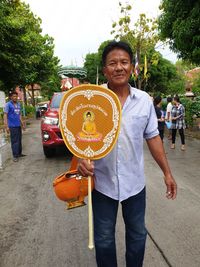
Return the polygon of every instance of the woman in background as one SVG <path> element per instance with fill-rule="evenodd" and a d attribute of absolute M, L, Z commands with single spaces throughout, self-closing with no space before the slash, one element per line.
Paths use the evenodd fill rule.
<path fill-rule="evenodd" d="M 156 96 L 154 99 L 154 107 L 156 112 L 158 123 L 158 128 L 160 137 L 163 142 L 164 135 L 164 132 L 165 120 L 163 112 L 161 108 L 162 104 L 162 100 L 161 96 Z"/>
<path fill-rule="evenodd" d="M 179 134 L 181 139 L 181 150 L 184 151 L 185 149 L 185 139 L 184 130 L 186 127 L 184 118 L 185 116 L 185 109 L 183 105 L 181 104 L 178 96 L 175 96 L 173 99 L 173 105 L 171 113 L 172 127 L 172 140 L 171 149 L 175 149 L 175 144 L 177 129 L 179 130 Z"/>

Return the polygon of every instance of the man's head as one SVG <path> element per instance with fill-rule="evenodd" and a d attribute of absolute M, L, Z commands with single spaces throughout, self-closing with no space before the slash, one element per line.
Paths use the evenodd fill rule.
<path fill-rule="evenodd" d="M 130 47 L 127 43 L 123 42 L 119 41 L 121 42 L 112 41 L 105 47 L 102 55 L 103 71 L 104 74 L 108 81 L 110 85 L 115 87 L 119 86 L 123 86 L 127 85 L 131 74 L 133 70 L 132 59 L 133 61 L 133 55 L 132 51 Z"/>
<path fill-rule="evenodd" d="M 115 41 L 111 41 L 111 42 L 107 44 L 103 51 L 102 58 L 103 67 L 104 65 L 105 67 L 107 55 L 113 50 L 116 49 L 121 49 L 125 51 L 129 54 L 131 64 L 133 61 L 133 53 L 130 47 L 127 43 L 120 41 L 119 42 Z"/>
<path fill-rule="evenodd" d="M 157 106 L 160 102 L 161 104 L 162 99 L 160 95 L 159 95 L 155 97 L 154 100 L 154 105 Z"/>
<path fill-rule="evenodd" d="M 167 97 L 167 101 L 168 103 L 172 102 L 172 97 Z"/>
<path fill-rule="evenodd" d="M 18 95 L 16 91 L 11 91 L 9 94 L 10 99 L 14 102 L 17 102 Z"/>
<path fill-rule="evenodd" d="M 177 96 L 174 96 L 173 101 L 175 104 L 180 103 L 180 101 L 179 96 L 175 95 Z"/>

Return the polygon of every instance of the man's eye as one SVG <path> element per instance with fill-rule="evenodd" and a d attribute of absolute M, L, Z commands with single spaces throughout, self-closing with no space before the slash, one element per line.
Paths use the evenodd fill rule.
<path fill-rule="evenodd" d="M 107 65 L 109 66 L 113 66 L 117 64 L 115 62 L 111 62 Z"/>

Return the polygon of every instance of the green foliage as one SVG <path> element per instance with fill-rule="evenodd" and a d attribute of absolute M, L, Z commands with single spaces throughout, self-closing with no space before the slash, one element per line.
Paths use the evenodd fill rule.
<path fill-rule="evenodd" d="M 158 20 L 161 39 L 169 39 L 169 43 L 172 50 L 178 54 L 180 58 L 188 60 L 199 65 L 200 61 L 200 33 L 199 29 L 200 21 L 200 0 L 194 0 L 190 1 L 186 0 L 176 0 L 178 1 L 170 0 L 163 0 L 162 3 L 161 8 L 163 12 Z"/>
<path fill-rule="evenodd" d="M 87 71 L 87 78 L 90 83 L 95 84 L 96 84 L 97 73 L 99 66 L 98 57 L 98 53 L 90 53 L 92 54 L 87 54 L 85 58 L 84 67 Z"/>
<path fill-rule="evenodd" d="M 187 127 L 193 127 L 194 123 L 194 119 L 197 117 L 200 117 L 200 99 L 196 98 L 195 100 L 190 99 L 186 97 L 184 97 L 180 99 L 181 103 L 184 105 L 185 109 L 185 118 Z"/>
<path fill-rule="evenodd" d="M 55 75 L 50 76 L 50 78 L 46 81 L 40 83 L 40 84 L 42 88 L 42 96 L 47 99 L 50 100 L 54 92 L 58 92 L 62 89 L 60 89 L 61 83 L 61 79 L 57 74 Z"/>
<path fill-rule="evenodd" d="M 41 24 L 41 19 L 36 17 L 30 10 L 28 5 L 25 4 L 20 1 L 14 1 L 4 0 L 0 2 L 0 14 L 1 18 L 0 23 L 0 80 L 3 85 L 4 91 L 8 91 L 11 87 L 15 87 L 17 85 L 22 85 L 23 87 L 27 84 L 38 83 L 48 81 L 49 77 L 57 75 L 59 60 L 54 55 L 54 48 L 53 39 L 47 35 L 43 36 L 41 35 L 42 30 L 40 26 Z"/>
<path fill-rule="evenodd" d="M 3 124 L 3 114 L 4 116 L 3 108 L 0 108 L 0 125 Z"/>
<path fill-rule="evenodd" d="M 87 71 L 87 78 L 90 83 L 96 84 L 97 80 L 97 74 L 98 76 L 98 84 L 101 84 L 105 82 L 106 80 L 102 72 L 102 67 L 103 69 L 101 58 L 102 60 L 102 55 L 104 47 L 110 42 L 109 40 L 107 41 L 105 41 L 99 46 L 98 51 L 97 53 L 93 53 L 87 54 L 85 58 L 84 67 Z"/>
<path fill-rule="evenodd" d="M 194 80 L 192 88 L 193 93 L 197 96 L 200 96 L 200 74 L 198 78 Z"/>
<path fill-rule="evenodd" d="M 173 94 L 171 95 L 184 92 L 184 80 L 177 74 L 176 67 L 169 61 L 168 60 L 163 58 L 160 53 L 157 53 L 158 58 L 158 62 L 155 66 L 155 64 L 150 64 L 148 68 L 149 76 L 145 89 L 147 91 L 155 93 L 158 92 L 168 95 Z"/>
<path fill-rule="evenodd" d="M 140 75 L 134 78 L 135 80 L 134 82 L 138 88 L 146 88 L 146 81 L 150 75 L 147 73 L 147 75 L 144 75 L 145 64 L 144 63 L 144 57 L 146 54 L 148 62 L 147 61 L 148 66 L 152 64 L 156 65 L 157 61 L 157 54 L 155 50 L 155 46 L 158 41 L 157 23 L 156 19 L 147 18 L 145 14 L 140 14 L 138 20 L 134 25 L 131 21 L 131 13 L 132 6 L 127 3 L 123 5 L 119 2 L 120 11 L 123 16 L 119 18 L 118 22 L 114 22 L 112 26 L 113 28 L 111 34 L 113 34 L 115 39 L 117 39 L 128 42 L 131 47 L 134 54 L 137 54 L 137 57 L 140 70 Z M 154 54 L 149 52 L 154 49 Z M 149 72 L 148 67 L 147 70 Z"/>
<path fill-rule="evenodd" d="M 36 113 L 35 112 L 35 107 L 34 107 L 31 105 L 25 105 L 25 114 L 28 115 Z"/>

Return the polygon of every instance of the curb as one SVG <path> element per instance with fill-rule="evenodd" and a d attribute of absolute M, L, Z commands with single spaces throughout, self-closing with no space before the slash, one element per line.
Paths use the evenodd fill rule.
<path fill-rule="evenodd" d="M 6 161 L 11 158 L 11 150 L 10 145 L 11 144 L 8 143 L 4 144 L 4 145 L 0 147 L 0 170 L 2 170 Z"/>

